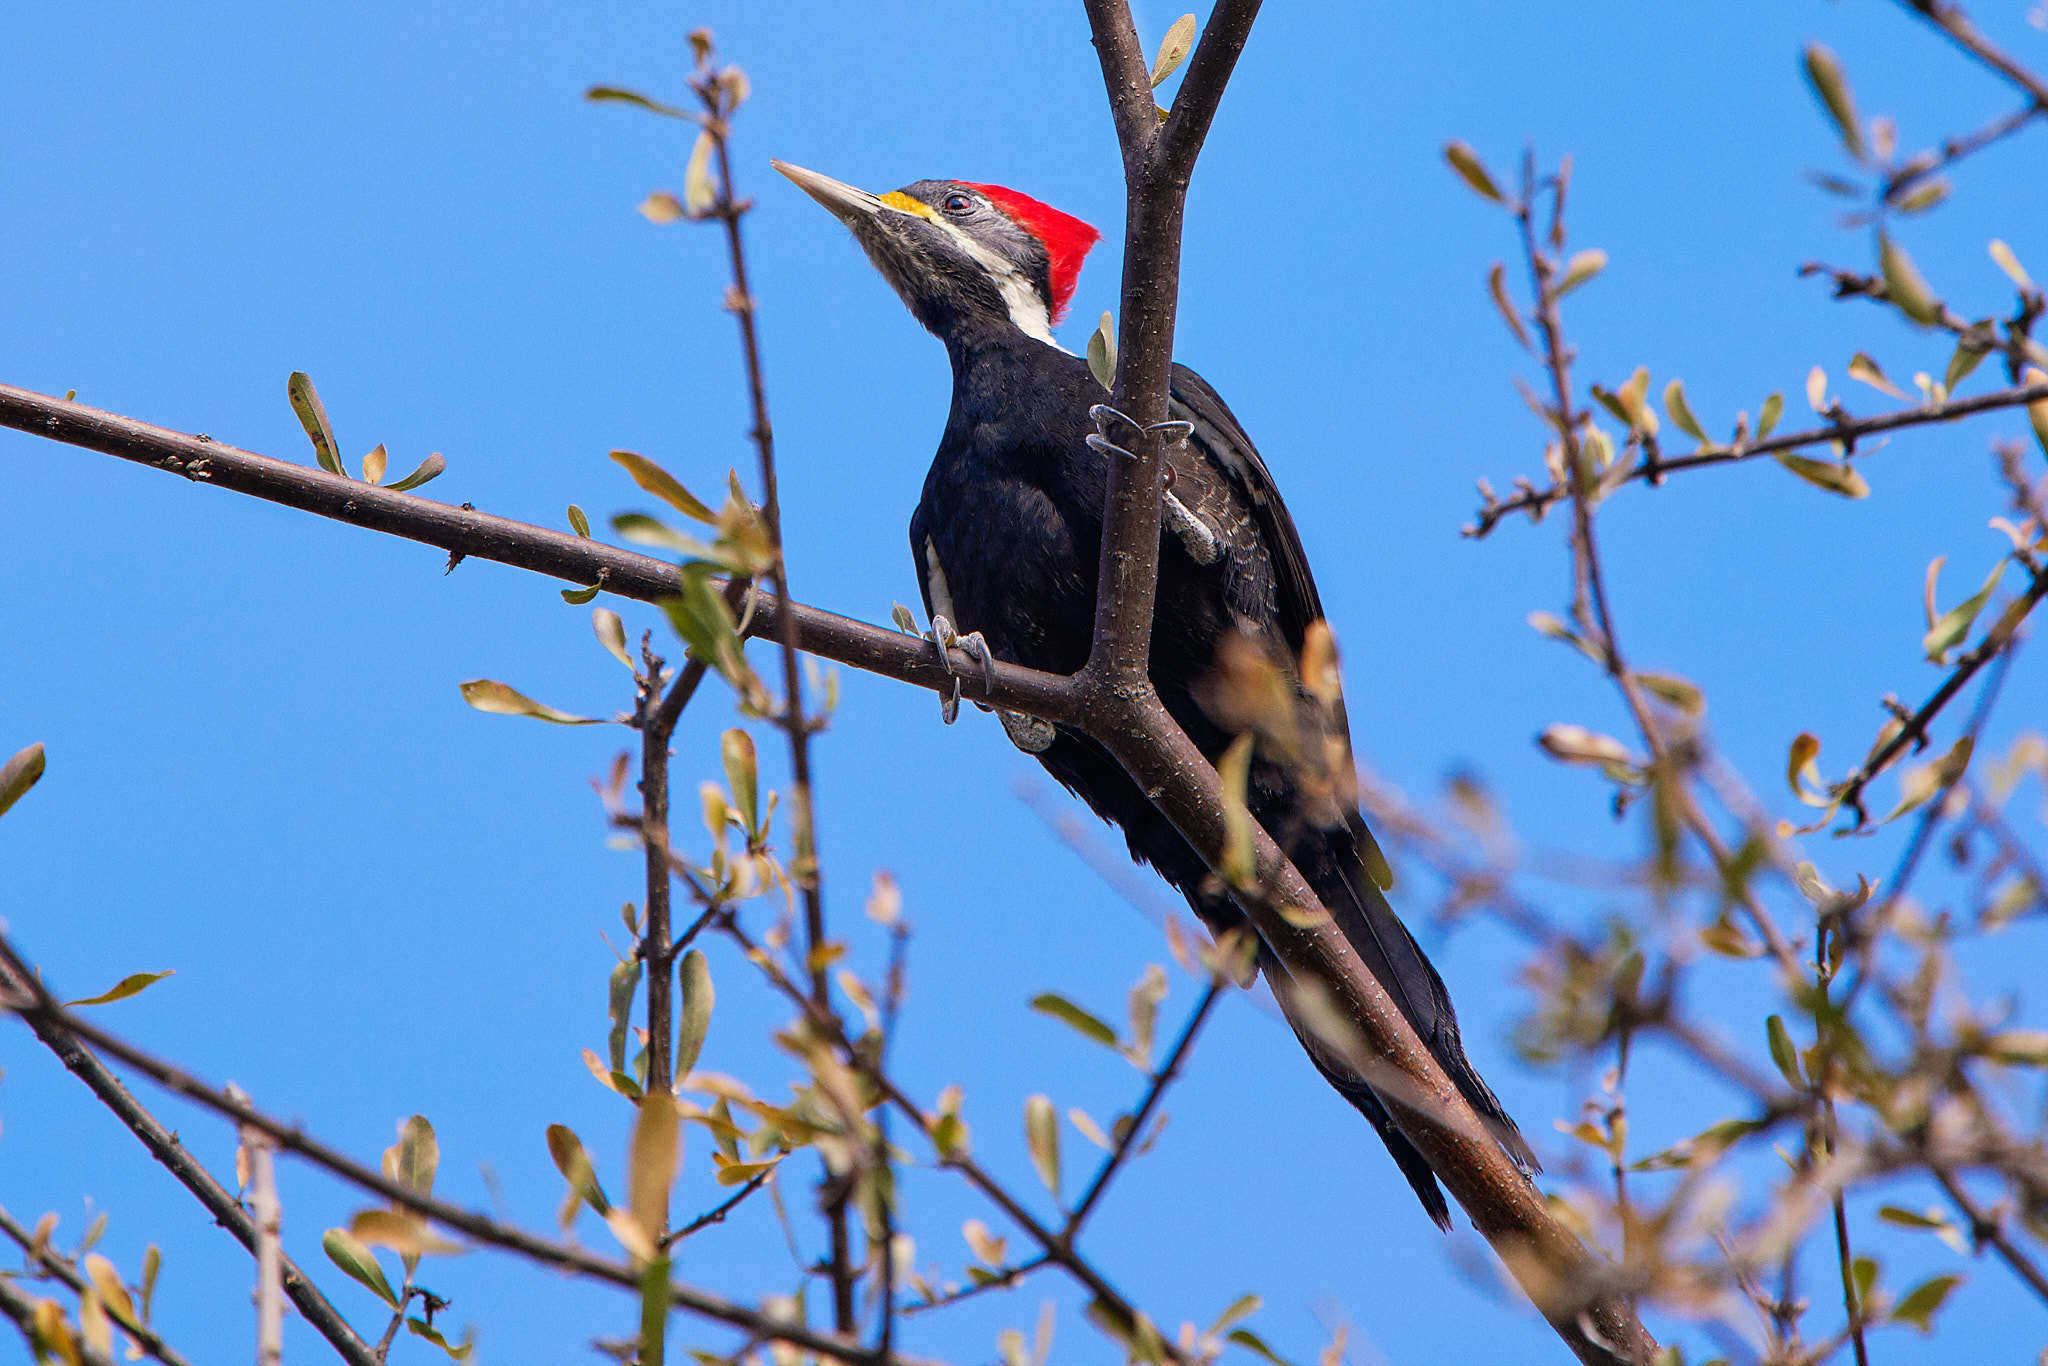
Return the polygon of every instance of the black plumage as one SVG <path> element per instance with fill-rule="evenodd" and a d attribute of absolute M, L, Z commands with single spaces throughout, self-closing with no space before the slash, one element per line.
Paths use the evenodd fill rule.
<path fill-rule="evenodd" d="M 1090 653 L 1108 457 L 1089 447 L 1090 407 L 1107 398 L 1085 361 L 1052 345 L 1049 328 L 1066 301 L 1093 230 L 1013 191 L 959 182 L 923 181 L 882 199 L 780 162 L 778 167 L 848 224 L 913 312 L 946 345 L 954 376 L 951 410 L 909 531 L 927 613 L 982 637 L 993 657 L 1060 674 L 1078 671 Z M 1235 649 L 1275 663 L 1295 697 L 1295 733 L 1348 741 L 1341 701 L 1325 706 L 1300 689 L 1292 671 L 1322 607 L 1297 533 L 1263 460 L 1221 397 L 1192 370 L 1174 366 L 1170 416 L 1192 424 L 1188 442 L 1173 456 L 1150 659 L 1152 681 L 1167 709 L 1213 762 L 1241 728 L 1219 691 L 1219 654 Z M 1387 902 L 1375 874 L 1385 866 L 1346 786 L 1315 783 L 1285 744 L 1260 744 L 1251 767 L 1246 804 L 1301 871 L 1354 947 L 1503 1146 L 1528 1167 L 1535 1160 L 1510 1119 L 1466 1058 L 1445 984 Z M 1214 935 L 1242 926 L 1245 918 L 1199 857 L 1104 748 L 1075 730 L 1010 729 L 1052 775 L 1125 834 L 1131 851 L 1181 891 Z M 1358 1069 L 1315 1036 L 1279 962 L 1262 950 L 1259 961 L 1307 1052 L 1332 1085 L 1370 1119 L 1435 1222 L 1448 1228 L 1448 1210 L 1427 1163 L 1399 1131 Z"/>

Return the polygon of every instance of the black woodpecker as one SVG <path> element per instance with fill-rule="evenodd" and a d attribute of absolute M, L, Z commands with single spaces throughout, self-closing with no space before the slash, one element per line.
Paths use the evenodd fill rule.
<path fill-rule="evenodd" d="M 881 196 L 781 161 L 776 168 L 842 221 L 919 321 L 945 344 L 953 370 L 952 408 L 910 526 L 911 551 L 935 637 L 1038 670 L 1070 675 L 1090 656 L 1108 459 L 1091 408 L 1106 396 L 1084 360 L 1056 345 L 1051 330 L 1072 298 L 1083 259 L 1100 235 L 1085 223 L 1018 192 L 987 184 L 927 179 Z M 1166 708 L 1213 763 L 1240 732 L 1218 700 L 1219 659 L 1250 646 L 1276 664 L 1305 717 L 1316 713 L 1296 673 L 1306 638 L 1324 615 L 1297 531 L 1259 454 L 1221 397 L 1189 368 L 1173 366 L 1169 418 L 1191 424 L 1186 444 L 1171 461 L 1150 661 L 1151 679 Z M 1259 744 L 1247 787 L 1247 805 L 1301 871 L 1350 942 L 1505 1150 L 1528 1170 L 1537 1165 L 1529 1146 L 1464 1054 L 1452 1002 L 1440 977 L 1381 892 L 1386 867 L 1347 786 L 1307 781 L 1281 745 Z M 1126 834 L 1131 854 L 1166 877 L 1216 936 L 1246 924 L 1244 915 L 1197 855 L 1107 751 L 1077 731 L 1004 712 L 1004 730 L 1053 776 Z M 1370 1120 L 1435 1223 L 1449 1229 L 1449 1209 L 1427 1162 L 1399 1131 L 1359 1068 L 1320 1038 L 1277 958 L 1262 949 L 1258 960 L 1306 1051 L 1331 1084 Z M 1320 733 L 1350 762 L 1341 699 L 1320 708 Z"/>

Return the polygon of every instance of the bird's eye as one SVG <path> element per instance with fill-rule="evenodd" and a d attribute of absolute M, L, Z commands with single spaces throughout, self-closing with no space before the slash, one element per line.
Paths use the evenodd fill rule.
<path fill-rule="evenodd" d="M 943 202 L 943 208 L 947 213 L 956 214 L 963 214 L 969 212 L 973 207 L 973 201 L 971 197 L 963 193 L 955 192 L 948 195 Z"/>

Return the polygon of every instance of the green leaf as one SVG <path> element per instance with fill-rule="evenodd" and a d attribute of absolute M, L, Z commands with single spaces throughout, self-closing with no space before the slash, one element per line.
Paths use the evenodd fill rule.
<path fill-rule="evenodd" d="M 67 1008 L 108 1004 L 135 996 L 156 982 L 174 974 L 175 970 L 166 970 L 159 972 L 139 972 L 128 975 L 107 991 L 92 997 L 74 1000 L 64 1003 Z"/>
<path fill-rule="evenodd" d="M 347 477 L 339 457 L 335 438 L 324 407 L 310 378 L 305 372 L 293 371 L 288 378 L 288 399 L 313 445 L 319 467 L 335 476 Z"/>
<path fill-rule="evenodd" d="M 39 781 L 46 769 L 45 746 L 40 742 L 35 742 L 16 752 L 0 768 L 0 815 L 9 809 Z"/>
<path fill-rule="evenodd" d="M 1867 497 L 1870 491 L 1867 482 L 1860 473 L 1847 464 L 1818 460 L 1786 453 L 1778 453 L 1774 457 L 1780 464 L 1805 481 L 1827 491 L 1846 497 L 1858 499 Z"/>
<path fill-rule="evenodd" d="M 695 117 L 683 110 L 652 99 L 638 92 L 625 88 L 598 84 L 587 89 L 584 97 L 590 102 L 616 102 L 628 104 L 662 116 L 695 122 Z"/>
<path fill-rule="evenodd" d="M 322 1238 L 323 1250 L 331 1262 L 344 1273 L 368 1289 L 393 1310 L 398 1310 L 400 1303 L 370 1248 L 365 1245 L 343 1228 L 336 1227 L 327 1229 Z"/>
<path fill-rule="evenodd" d="M 1092 1014 L 1057 994 L 1041 993 L 1030 1000 L 1031 1008 L 1065 1023 L 1092 1040 L 1114 1048 L 1117 1044 L 1117 1035 L 1110 1026 Z"/>
<path fill-rule="evenodd" d="M 1895 1205 L 1883 1205 L 1878 1212 L 1878 1219 L 1902 1227 L 1919 1230 L 1935 1230 L 1944 1229 L 1953 1226 L 1950 1221 L 1937 1213 L 1931 1214 L 1914 1212 Z"/>
<path fill-rule="evenodd" d="M 1263 1301 L 1259 1295 L 1248 1293 L 1235 1300 L 1222 1311 L 1207 1331 L 1208 1337 L 1221 1334 L 1232 1325 L 1262 1308 Z"/>
<path fill-rule="evenodd" d="M 658 602 L 692 653 L 720 674 L 743 698 L 758 690 L 747 665 L 732 614 L 723 597 L 710 584 L 710 566 L 699 563 L 684 566 L 681 575 L 682 593 Z"/>
<path fill-rule="evenodd" d="M 486 679 L 464 681 L 459 686 L 464 700 L 475 709 L 494 714 L 525 716 L 555 724 L 572 725 L 603 724 L 599 719 L 574 716 L 531 699 L 502 683 Z"/>
<path fill-rule="evenodd" d="M 1891 1321 L 1911 1324 L 1924 1334 L 1932 1332 L 1932 1319 L 1953 1290 L 1964 1279 L 1961 1275 L 1948 1274 L 1932 1277 L 1910 1290 L 1895 1306 L 1890 1316 Z"/>
<path fill-rule="evenodd" d="M 1058 1121 L 1053 1104 L 1044 1094 L 1034 1094 L 1027 1099 L 1024 1115 L 1027 1144 L 1034 1167 L 1040 1179 L 1056 1200 L 1059 1196 L 1061 1173 Z"/>
<path fill-rule="evenodd" d="M 1764 400 L 1760 410 L 1756 439 L 1761 440 L 1769 435 L 1781 418 L 1784 405 L 1784 398 L 1781 392 L 1774 392 Z"/>
<path fill-rule="evenodd" d="M 593 610 L 592 619 L 594 633 L 602 646 L 631 671 L 635 667 L 626 647 L 626 637 L 621 616 L 613 611 L 601 608 Z"/>
<path fill-rule="evenodd" d="M 454 1361 L 467 1362 L 473 1351 L 473 1344 L 465 1340 L 462 1344 L 450 1344 L 440 1332 L 420 1318 L 408 1317 L 405 1322 L 408 1330 L 415 1336 L 423 1339 L 440 1348 Z"/>
<path fill-rule="evenodd" d="M 717 515 L 656 462 L 630 451 L 612 450 L 609 458 L 622 466 L 642 490 L 659 498 L 684 515 L 708 525 L 716 525 Z"/>
<path fill-rule="evenodd" d="M 1238 1328 L 1227 1333 L 1227 1341 L 1231 1342 L 1245 1348 L 1274 1366 L 1293 1366 L 1285 1359 L 1279 1356 L 1259 1337 L 1248 1329 Z"/>
<path fill-rule="evenodd" d="M 1134 1064 L 1142 1070 L 1149 1071 L 1159 1005 L 1168 992 L 1168 983 L 1163 967 L 1151 963 L 1129 994 L 1129 1017 L 1132 1029 L 1131 1042 L 1128 1054 Z"/>
<path fill-rule="evenodd" d="M 1858 161 L 1866 160 L 1868 154 L 1847 80 L 1834 54 L 1824 46 L 1809 43 L 1804 52 L 1805 73 L 1850 154 Z"/>
<path fill-rule="evenodd" d="M 678 1036 L 674 1058 L 674 1070 L 677 1077 L 686 1076 L 693 1068 L 701 1055 L 715 1003 L 715 992 L 706 957 L 701 951 L 693 948 L 685 954 L 679 966 L 679 989 Z"/>
<path fill-rule="evenodd" d="M 1781 1017 L 1772 1013 L 1767 1019 L 1767 1033 L 1771 1057 L 1789 1086 L 1802 1091 L 1807 1085 L 1801 1073 L 1796 1049 Z"/>
<path fill-rule="evenodd" d="M 721 757 L 729 788 L 745 829 L 751 838 L 759 836 L 758 781 L 757 758 L 754 741 L 747 731 L 737 727 L 726 730 L 721 737 Z"/>
<path fill-rule="evenodd" d="M 559 590 L 562 598 L 568 605 L 584 605 L 594 600 L 602 590 L 603 584 L 595 584 L 585 588 Z"/>
<path fill-rule="evenodd" d="M 1979 590 L 1936 620 L 1923 638 L 1923 647 L 1927 659 L 1934 664 L 1946 666 L 1948 651 L 1966 638 L 1976 618 L 1987 604 L 2003 574 L 2007 561 L 2001 560 L 1995 566 Z M 1930 577 L 1930 599 L 1932 583 Z"/>
<path fill-rule="evenodd" d="M 1942 756 L 1928 763 L 1909 768 L 1900 779 L 1900 800 L 1897 806 L 1882 819 L 1888 822 L 1919 807 L 1956 781 L 1966 770 L 1974 749 L 1974 738 L 1966 733 Z"/>
<path fill-rule="evenodd" d="M 1990 351 L 1976 348 L 1965 342 L 1959 343 L 1949 362 L 1944 378 L 1944 388 L 1952 393 L 1957 386 L 1974 371 Z"/>
<path fill-rule="evenodd" d="M 431 454 L 413 471 L 401 480 L 387 486 L 391 491 L 406 492 L 417 488 L 433 480 L 445 471 L 447 462 L 441 454 L 437 452 Z"/>
<path fill-rule="evenodd" d="M 725 553 L 716 545 L 679 531 L 652 517 L 638 513 L 621 513 L 610 519 L 614 531 L 627 541 L 673 552 L 686 561 L 707 563 L 730 569 Z"/>
<path fill-rule="evenodd" d="M 562 1224 L 566 1229 L 580 1205 L 586 1204 L 602 1217 L 612 1208 L 594 1172 L 594 1167 L 578 1136 L 564 1125 L 548 1125 L 546 1139 L 551 1157 L 569 1187 L 569 1196 L 562 1213 Z"/>
<path fill-rule="evenodd" d="M 1666 387 L 1664 394 L 1665 408 L 1672 420 L 1682 431 L 1704 444 L 1707 440 L 1704 431 L 1689 406 L 1681 380 L 1673 379 Z"/>
<path fill-rule="evenodd" d="M 608 1016 L 610 1024 L 608 1043 L 610 1071 L 622 1074 L 626 1069 L 625 1052 L 631 1026 L 631 1006 L 641 978 L 642 964 L 638 956 L 619 961 L 608 975 Z"/>
<path fill-rule="evenodd" d="M 1468 186 L 1483 197 L 1495 203 L 1505 204 L 1506 200 L 1474 150 L 1462 141 L 1454 140 L 1444 145 L 1445 160 Z"/>
<path fill-rule="evenodd" d="M 1933 325 L 1939 321 L 1941 314 L 1940 302 L 1908 254 L 1887 234 L 1880 234 L 1880 267 L 1886 286 L 1886 296 L 1910 319 L 1922 325 Z"/>
<path fill-rule="evenodd" d="M 1563 275 L 1553 292 L 1553 298 L 1561 298 L 1604 270 L 1608 262 L 1607 253 L 1603 250 L 1595 248 L 1577 252 L 1568 261 Z"/>
<path fill-rule="evenodd" d="M 1192 49 L 1196 31 L 1196 16 L 1192 13 L 1183 15 L 1170 26 L 1161 43 L 1150 73 L 1150 85 L 1155 89 L 1165 82 L 1186 59 Z"/>
<path fill-rule="evenodd" d="M 590 526 L 587 516 L 581 507 L 572 503 L 567 506 L 567 517 L 573 531 L 580 537 L 586 539 L 590 539 Z"/>
<path fill-rule="evenodd" d="M 1104 389 L 1113 392 L 1117 362 L 1117 349 L 1115 335 L 1115 319 L 1110 312 L 1105 311 L 1095 332 L 1091 335 L 1086 347 L 1087 359 L 1091 372 Z"/>

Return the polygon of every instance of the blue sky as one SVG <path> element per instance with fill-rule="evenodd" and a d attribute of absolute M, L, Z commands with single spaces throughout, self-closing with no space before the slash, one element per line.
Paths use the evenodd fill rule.
<path fill-rule="evenodd" d="M 718 240 L 632 212 L 649 189 L 679 187 L 687 143 L 672 124 L 580 99 L 593 82 L 679 93 L 688 27 L 706 23 L 754 82 L 737 141 L 797 596 L 874 621 L 916 596 L 903 532 L 946 408 L 947 367 L 836 224 L 766 167 L 771 154 L 877 189 L 938 175 L 1015 185 L 1105 228 L 1065 335 L 1076 349 L 1117 286 L 1120 167 L 1079 5 L 706 5 L 41 6 L 12 18 L 18 60 L 0 91 L 12 170 L 2 178 L 0 379 L 291 459 L 310 457 L 283 393 L 288 371 L 311 372 L 351 460 L 381 440 L 400 470 L 438 449 L 451 466 L 430 494 L 545 525 L 644 505 L 604 452 L 639 449 L 703 492 L 752 462 Z M 617 1176 L 627 1113 L 586 1075 L 577 1051 L 598 1046 L 619 902 L 639 898 L 637 857 L 612 851 L 587 783 L 631 737 L 481 717 L 454 686 L 481 674 L 592 715 L 628 705 L 627 681 L 549 584 L 218 493 L 98 456 L 1 433 L 10 529 L 0 540 L 0 751 L 44 740 L 49 776 L 0 826 L 9 929 L 70 996 L 146 968 L 178 973 L 104 1021 L 372 1159 L 414 1109 L 438 1125 L 446 1194 L 545 1228 L 559 1195 L 541 1132 L 568 1122 Z M 1417 797 L 1459 768 L 1484 773 L 1531 844 L 1628 854 L 1595 782 L 1545 761 L 1530 739 L 1558 719 L 1621 731 L 1626 721 L 1578 657 L 1528 630 L 1527 613 L 1564 607 L 1567 569 L 1554 523 L 1463 541 L 1475 480 L 1541 472 L 1538 432 L 1508 380 L 1522 362 L 1483 295 L 1485 268 L 1514 251 L 1510 223 L 1444 171 L 1441 144 L 1465 138 L 1503 172 L 1525 146 L 1575 157 L 1571 225 L 1613 263 L 1568 309 L 1586 379 L 1678 375 L 1713 428 L 1825 365 L 1863 411 L 1887 402 L 1839 377 L 1857 348 L 1900 377 L 1946 364 L 1947 348 L 1792 276 L 1808 258 L 1867 267 L 1871 248 L 1800 175 L 1842 160 L 1797 71 L 1805 40 L 1840 52 L 1867 112 L 1897 112 L 1908 145 L 1978 125 L 2015 101 L 1893 6 L 1578 6 L 1270 7 L 1242 61 L 1190 195 L 1178 354 L 1213 380 L 1257 438 L 1301 526 L 1340 642 L 1362 755 Z M 1017 1114 L 1033 1090 L 1105 1116 L 1137 1094 L 1132 1071 L 1024 1006 L 1050 989 L 1114 1013 L 1162 941 L 1035 812 L 1073 810 L 980 714 L 944 731 L 930 696 L 850 673 L 817 761 L 830 912 L 870 969 L 883 950 L 857 909 L 874 869 L 894 870 L 916 931 L 900 1070 L 921 1095 L 960 1079 L 984 1159 L 1030 1187 Z M 1091 1246 L 1122 1287 L 1171 1326 L 1262 1292 L 1261 1334 L 1298 1360 L 1350 1322 L 1356 1362 L 1552 1360 L 1547 1330 L 1491 1283 L 1473 1234 L 1439 1239 L 1358 1117 L 1321 1085 L 1268 1005 L 1232 998 L 1202 1040 L 1161 1148 L 1119 1182 Z M 1835 501 L 1768 467 L 1714 472 L 1617 498 L 1603 520 L 1625 644 L 1707 688 L 1715 739 L 1773 801 L 1789 737 L 1812 729 L 1833 772 L 1868 742 L 1883 693 L 1924 696 L 1919 581 L 1934 554 L 1972 583 L 1999 553 L 1989 436 L 2025 430 L 2011 417 L 1901 440 L 1869 462 L 1870 500 Z M 19 1217 L 111 1211 L 106 1249 L 131 1271 L 148 1239 L 166 1246 L 159 1323 L 196 1357 L 245 1350 L 247 1262 L 22 1031 L 0 1031 L 0 1200 Z M 1956 201 L 1908 230 L 1907 245 L 1965 313 L 2007 306 L 1988 237 L 2048 272 L 2039 130 L 1966 167 Z M 621 1296 L 473 1255 L 430 1277 L 496 1364 L 569 1360 L 632 1321 Z M 1541 1147 L 1587 1081 L 1517 1067 L 1505 1031 L 1523 1000 L 1504 935 L 1424 935 L 1458 998 L 1475 1060 Z M 1050 1295 L 1063 1307 L 1055 1360 L 1103 1359 L 1070 1294 L 1048 1279 L 907 1328 L 909 1349 L 978 1360 Z M 2039 1309 L 1983 1264 L 1942 1347 L 1887 1334 L 1887 1362 L 2011 1358 L 2040 1346 Z M 764 1204 L 688 1252 L 680 1274 L 739 1296 L 793 1288 L 797 1276 Z M 721 999 L 704 1065 L 769 1082 L 787 1071 L 761 1040 L 782 1015 L 729 952 L 713 951 Z M 1698 1078 L 1663 1062 L 1636 1073 L 1643 1149 L 1704 1127 Z M 312 1171 L 286 1166 L 287 1238 L 302 1262 L 359 1201 Z M 941 1173 L 906 1178 L 928 1234 L 918 1260 L 960 1274 L 959 1220 L 982 1213 Z M 2037 929 L 1970 965 L 1972 986 L 2039 1012 Z M 679 779 L 712 773 L 727 711 L 708 694 L 678 732 Z M 1812 844 L 1836 882 L 1889 867 L 1894 841 Z M 2001 2 L 1983 22 L 2039 70 L 2048 43 Z M 168 1100 L 160 1109 L 222 1171 L 232 1137 Z M 1999 741 L 2042 711 L 2038 671 L 2021 662 Z M 1881 1245 L 1902 1278 L 1957 1260 L 1926 1240 Z M 703 1143 L 693 1138 L 678 1213 L 716 1202 Z M 332 1275 L 330 1294 L 374 1332 L 370 1299 Z M 1760 1010 L 1730 1011 L 1729 1032 L 1755 1051 Z M 1156 40 L 1178 8 L 1142 4 L 1140 29 Z M 1167 1019 L 1194 999 L 1178 975 Z"/>

